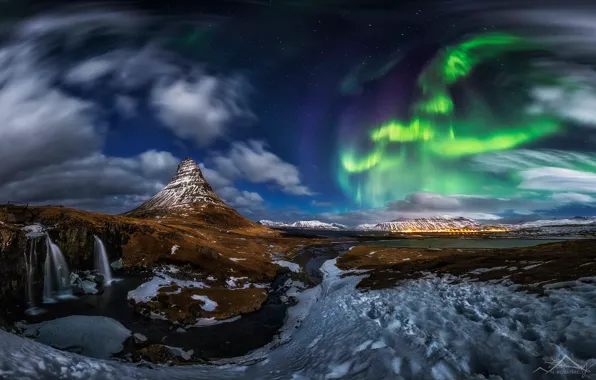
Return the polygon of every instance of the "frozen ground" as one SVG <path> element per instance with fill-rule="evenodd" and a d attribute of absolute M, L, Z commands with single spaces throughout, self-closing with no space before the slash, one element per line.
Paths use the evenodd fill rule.
<path fill-rule="evenodd" d="M 42 343 L 95 358 L 109 358 L 113 354 L 119 353 L 123 348 L 123 342 L 131 335 L 131 331 L 114 319 L 100 316 L 87 316 L 75 315 L 43 322 L 36 324 L 27 325 L 24 332 L 25 336 L 33 337 Z"/>
<path fill-rule="evenodd" d="M 181 288 L 191 287 L 200 288 L 206 288 L 208 286 L 202 282 L 196 281 L 190 281 L 180 280 L 172 277 L 163 272 L 158 272 L 151 280 L 142 284 L 137 288 L 128 293 L 128 299 L 132 299 L 136 302 L 147 302 L 157 295 L 161 287 L 168 286 L 172 283 L 176 284 Z M 175 273 L 177 272 L 173 271 L 169 268 L 169 272 Z"/>
<path fill-rule="evenodd" d="M 143 368 L 117 362 L 93 359 L 62 351 L 0 331 L 0 378 L 27 379 L 226 379 L 530 379 L 539 367 L 549 369 L 544 357 L 558 359 L 566 355 L 587 368 L 595 363 L 596 349 L 596 283 L 590 279 L 567 284 L 570 288 L 549 289 L 544 297 L 515 291 L 513 287 L 494 284 L 452 282 L 452 278 L 429 277 L 411 282 L 395 289 L 360 292 L 353 289 L 358 281 L 356 277 L 339 278 L 339 271 L 331 260 L 321 267 L 326 276 L 321 286 L 301 292 L 299 305 L 291 309 L 282 337 L 292 339 L 271 350 L 261 349 L 238 360 L 262 358 L 260 362 L 242 365 Z M 566 375 L 560 371 L 549 375 L 549 379 L 579 378 L 577 374 Z M 596 366 L 587 372 L 585 378 L 596 379 Z"/>

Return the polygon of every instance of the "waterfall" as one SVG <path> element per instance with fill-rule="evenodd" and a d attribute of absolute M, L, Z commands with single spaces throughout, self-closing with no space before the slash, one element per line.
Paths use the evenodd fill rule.
<path fill-rule="evenodd" d="M 29 250 L 24 250 L 24 259 L 26 271 L 27 281 L 27 304 L 28 306 L 24 313 L 29 316 L 42 314 L 46 311 L 36 306 L 34 288 L 35 272 L 38 264 L 37 261 L 38 254 L 37 249 L 37 237 L 32 237 L 29 244 Z"/>
<path fill-rule="evenodd" d="M 46 233 L 46 244 L 47 250 L 46 259 L 44 265 L 44 302 L 55 302 L 55 298 L 66 298 L 72 295 L 72 290 L 70 286 L 69 277 L 70 273 L 65 259 L 59 247 L 53 243 L 49 235 Z"/>
<path fill-rule="evenodd" d="M 96 270 L 103 276 L 104 280 L 104 285 L 109 285 L 112 281 L 112 275 L 105 247 L 101 239 L 94 235 L 95 242 L 94 247 L 94 265 Z"/>

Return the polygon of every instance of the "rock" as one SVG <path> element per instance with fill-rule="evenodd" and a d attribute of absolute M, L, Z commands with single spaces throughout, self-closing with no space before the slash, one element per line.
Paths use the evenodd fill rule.
<path fill-rule="evenodd" d="M 183 328 L 180 327 L 175 330 L 177 333 L 184 333 L 187 331 Z"/>
<path fill-rule="evenodd" d="M 110 264 L 111 268 L 115 270 L 118 270 L 123 268 L 123 263 L 122 259 L 118 259 Z"/>
<path fill-rule="evenodd" d="M 187 361 L 192 359 L 193 353 L 194 355 L 194 350 L 190 349 L 192 350 L 184 351 L 181 356 L 183 359 Z"/>
<path fill-rule="evenodd" d="M 166 346 L 171 352 L 174 355 L 184 360 L 184 361 L 188 361 L 191 360 L 194 353 L 194 350 L 190 350 L 186 351 L 183 349 L 178 347 Z"/>
<path fill-rule="evenodd" d="M 142 334 L 138 333 L 134 333 L 133 336 L 135 343 L 139 344 L 143 344 L 147 342 L 148 340 L 148 338 Z"/>
<path fill-rule="evenodd" d="M 175 356 L 170 349 L 165 346 L 161 344 L 154 344 L 149 346 L 135 352 L 132 358 L 136 361 L 146 360 L 147 361 L 158 364 L 162 364 L 174 359 L 175 359 Z"/>
<path fill-rule="evenodd" d="M 79 288 L 86 294 L 98 294 L 97 285 L 94 281 L 87 280 L 84 280 L 80 282 Z"/>
<path fill-rule="evenodd" d="M 100 274 L 96 274 L 94 278 L 94 282 L 99 286 L 103 285 L 104 283 L 104 276 Z"/>
<path fill-rule="evenodd" d="M 72 285 L 74 285 L 80 278 L 78 274 L 74 272 L 71 272 L 69 278 L 71 286 Z"/>

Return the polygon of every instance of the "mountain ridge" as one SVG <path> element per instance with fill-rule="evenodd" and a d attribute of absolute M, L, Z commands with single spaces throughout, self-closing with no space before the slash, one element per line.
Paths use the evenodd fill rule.
<path fill-rule="evenodd" d="M 213 227 L 226 228 L 235 228 L 256 227 L 256 224 L 242 216 L 234 209 L 226 204 L 215 192 L 203 175 L 201 169 L 193 159 L 187 157 L 178 165 L 176 173 L 165 187 L 148 200 L 136 208 L 122 214 L 123 216 L 141 218 L 153 218 L 157 219 L 171 217 L 175 217 L 201 221 Z"/>

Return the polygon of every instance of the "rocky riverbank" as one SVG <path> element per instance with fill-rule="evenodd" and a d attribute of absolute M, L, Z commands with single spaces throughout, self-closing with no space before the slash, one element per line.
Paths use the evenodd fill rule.
<path fill-rule="evenodd" d="M 572 283 L 581 278 L 596 276 L 596 241 L 587 239 L 537 245 L 530 247 L 503 249 L 466 249 L 408 248 L 367 245 L 358 246 L 342 255 L 337 261 L 338 267 L 344 270 L 363 270 L 368 275 L 359 282 L 358 289 L 382 289 L 397 286 L 409 280 L 420 278 L 431 273 L 442 275 L 448 274 L 481 281 L 503 281 L 521 285 L 522 289 L 541 294 L 552 283 Z"/>

